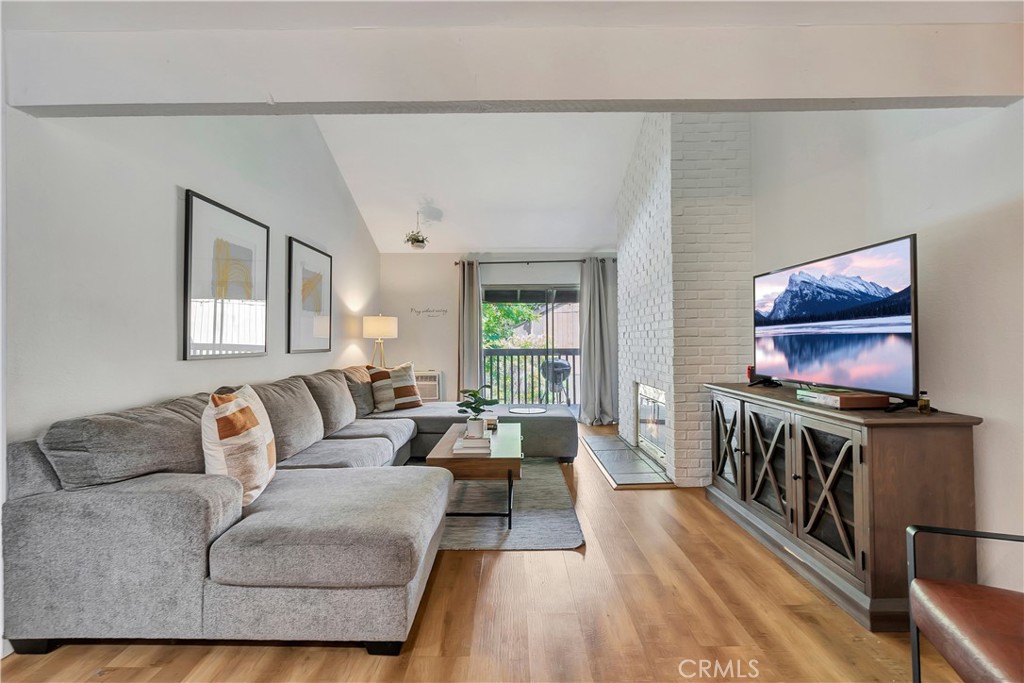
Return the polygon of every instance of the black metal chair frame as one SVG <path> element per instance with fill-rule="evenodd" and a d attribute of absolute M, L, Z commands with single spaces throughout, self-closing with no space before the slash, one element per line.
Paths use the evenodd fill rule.
<path fill-rule="evenodd" d="M 1024 542 L 1024 536 L 1008 534 L 922 525 L 912 525 L 907 527 L 908 599 L 908 612 L 910 631 L 910 639 L 912 666 L 912 683 L 921 683 L 920 640 L 920 634 L 912 612 L 912 607 L 909 602 L 910 587 L 917 575 L 916 550 L 916 538 L 918 534 L 931 534 L 951 536 L 968 537 L 977 539 Z"/>

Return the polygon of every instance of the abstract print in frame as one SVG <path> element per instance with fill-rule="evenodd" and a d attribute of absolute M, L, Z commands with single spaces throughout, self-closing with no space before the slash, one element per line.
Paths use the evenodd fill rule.
<path fill-rule="evenodd" d="M 269 227 L 192 190 L 186 190 L 185 304 L 184 309 L 184 360 L 260 356 L 267 353 L 267 322 Z"/>
<path fill-rule="evenodd" d="M 331 350 L 332 312 L 332 256 L 293 237 L 289 237 L 288 248 L 288 318 L 289 322 L 288 339 L 288 353 L 322 352 Z"/>

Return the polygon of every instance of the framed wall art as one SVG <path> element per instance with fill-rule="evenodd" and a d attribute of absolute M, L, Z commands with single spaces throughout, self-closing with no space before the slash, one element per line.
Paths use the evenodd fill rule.
<path fill-rule="evenodd" d="M 266 355 L 267 351 L 267 329 L 269 226 L 191 190 L 186 190 L 185 211 L 186 233 L 184 283 L 184 360 Z"/>
<path fill-rule="evenodd" d="M 293 237 L 288 238 L 288 353 L 324 352 L 331 350 L 332 312 L 332 256 Z"/>

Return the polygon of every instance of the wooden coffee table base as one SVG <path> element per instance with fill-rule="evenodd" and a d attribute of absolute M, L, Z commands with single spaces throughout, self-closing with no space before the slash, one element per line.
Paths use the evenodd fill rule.
<path fill-rule="evenodd" d="M 512 470 L 507 470 L 507 508 L 506 512 L 447 512 L 445 516 L 452 517 L 502 517 L 507 518 L 507 529 L 512 530 L 513 508 L 513 482 L 514 482 Z"/>
<path fill-rule="evenodd" d="M 519 424 L 499 425 L 498 430 L 492 437 L 492 452 L 488 454 L 456 456 L 452 450 L 457 439 L 465 430 L 465 424 L 453 424 L 426 458 L 427 465 L 444 467 L 451 472 L 456 480 L 498 480 L 505 479 L 507 483 L 507 505 L 504 512 L 447 512 L 448 517 L 499 517 L 507 519 L 507 528 L 512 529 L 513 507 L 513 482 L 521 477 L 522 452 L 521 447 L 521 430 Z"/>

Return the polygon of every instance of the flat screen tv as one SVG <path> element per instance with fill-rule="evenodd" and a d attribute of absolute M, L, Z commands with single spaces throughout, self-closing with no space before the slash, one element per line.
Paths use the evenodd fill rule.
<path fill-rule="evenodd" d="M 918 394 L 916 314 L 916 235 L 911 235 L 753 277 L 754 289 L 755 373 L 760 376 L 809 385 L 865 391 L 914 400 Z"/>

